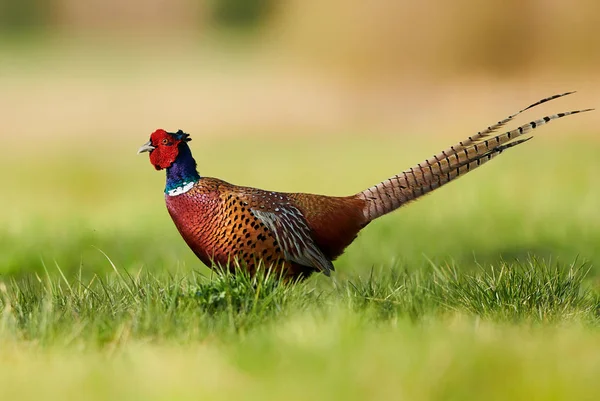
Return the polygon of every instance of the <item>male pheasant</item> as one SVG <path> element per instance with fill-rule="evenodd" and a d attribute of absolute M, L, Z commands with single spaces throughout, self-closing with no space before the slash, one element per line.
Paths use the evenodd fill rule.
<path fill-rule="evenodd" d="M 209 266 L 218 265 L 232 270 L 235 262 L 253 274 L 261 264 L 273 268 L 287 279 L 305 278 L 316 271 L 329 276 L 334 267 L 332 263 L 356 237 L 359 231 L 373 220 L 400 207 L 474 169 L 508 149 L 532 138 L 521 138 L 534 129 L 553 120 L 593 109 L 578 110 L 551 115 L 498 135 L 491 134 L 525 110 L 574 92 L 569 92 L 543 99 L 452 146 L 431 158 L 357 194 L 345 197 L 333 197 L 302 193 L 282 193 L 232 185 L 219 179 L 199 176 L 188 144 L 190 135 L 180 130 L 174 133 L 159 129 L 152 133 L 149 140 L 137 152 L 148 152 L 151 163 L 157 170 L 166 169 L 166 181 L 165 196 L 167 209 L 184 240 L 203 263 Z"/>

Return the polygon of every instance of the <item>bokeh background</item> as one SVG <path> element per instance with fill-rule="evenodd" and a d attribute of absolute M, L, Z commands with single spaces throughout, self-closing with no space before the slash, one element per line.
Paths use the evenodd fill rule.
<path fill-rule="evenodd" d="M 0 215 L 0 274 L 15 275 L 50 270 L 97 272 L 111 268 L 95 248 L 102 249 L 124 268 L 195 269 L 199 264 L 173 228 L 162 202 L 163 173 L 155 173 L 146 158 L 134 154 L 155 128 L 189 131 L 201 174 L 220 177 L 234 183 L 284 191 L 302 191 L 341 195 L 355 192 L 405 168 L 542 97 L 575 89 L 579 93 L 541 108 L 530 116 L 600 105 L 600 3 L 593 0 L 455 0 L 392 0 L 311 2 L 299 0 L 85 0 L 0 0 L 0 97 L 2 152 Z M 552 124 L 518 157 L 492 163 L 489 173 L 430 197 L 375 227 L 384 234 L 367 243 L 360 239 L 351 256 L 366 267 L 403 259 L 407 254 L 449 260 L 472 259 L 475 247 L 491 258 L 534 253 L 596 259 L 600 225 L 593 215 L 599 199 L 588 190 L 597 184 L 600 112 Z M 451 223 L 461 224 L 470 246 L 430 236 Z M 474 207 L 487 218 L 466 224 Z M 496 211 L 490 217 L 481 212 L 486 201 Z M 579 242 L 571 247 L 564 244 L 566 238 Z M 521 217 L 533 218 L 523 228 Z"/>

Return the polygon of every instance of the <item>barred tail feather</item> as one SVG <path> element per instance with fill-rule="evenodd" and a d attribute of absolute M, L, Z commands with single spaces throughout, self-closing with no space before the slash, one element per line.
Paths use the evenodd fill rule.
<path fill-rule="evenodd" d="M 508 149 L 532 138 L 516 139 L 553 120 L 571 115 L 589 111 L 594 109 L 584 109 L 550 115 L 523 125 L 515 129 L 486 139 L 480 137 L 476 140 L 463 141 L 460 150 L 455 147 L 448 151 L 444 151 L 405 171 L 359 193 L 357 197 L 366 201 L 366 205 L 363 211 L 366 220 L 370 221 L 392 211 L 413 200 L 436 189 L 462 175 L 480 166 Z M 552 99 L 548 98 L 529 106 L 529 108 Z"/>
<path fill-rule="evenodd" d="M 485 129 L 450 147 L 442 152 L 449 155 L 460 151 L 476 142 L 480 141 L 508 123 L 525 111 L 550 101 L 575 93 L 575 91 L 571 91 L 560 94 L 553 95 L 540 100 L 499 121 L 495 124 L 491 125 Z"/>

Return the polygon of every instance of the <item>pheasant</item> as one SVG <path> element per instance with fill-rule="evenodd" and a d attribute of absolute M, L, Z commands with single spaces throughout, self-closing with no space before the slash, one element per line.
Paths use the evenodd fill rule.
<path fill-rule="evenodd" d="M 420 163 L 353 196 L 335 197 L 303 193 L 283 193 L 233 185 L 220 179 L 200 176 L 188 144 L 190 135 L 182 131 L 170 132 L 160 129 L 153 132 L 149 141 L 139 148 L 138 153 L 149 152 L 150 163 L 158 170 L 166 169 L 165 201 L 168 211 L 183 239 L 202 262 L 209 266 L 222 266 L 232 271 L 237 264 L 253 275 L 261 265 L 276 270 L 283 278 L 295 280 L 308 277 L 314 272 L 320 272 L 328 276 L 334 270 L 333 261 L 353 242 L 359 231 L 375 219 L 392 211 L 475 169 L 510 148 L 523 143 L 532 138 L 523 136 L 540 126 L 558 118 L 593 110 L 585 109 L 550 115 L 501 134 L 492 134 L 528 109 L 572 93 L 568 92 L 540 100 Z"/>

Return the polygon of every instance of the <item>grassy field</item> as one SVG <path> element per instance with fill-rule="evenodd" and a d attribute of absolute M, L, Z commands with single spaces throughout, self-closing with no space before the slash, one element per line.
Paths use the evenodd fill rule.
<path fill-rule="evenodd" d="M 147 138 L 130 136 L 119 141 L 95 139 L 66 148 L 48 138 L 29 150 L 25 159 L 18 151 L 5 154 L 2 181 L 0 244 L 0 388 L 0 399 L 235 399 L 363 399 L 455 400 L 482 399 L 563 400 L 600 399 L 600 213 L 599 142 L 588 136 L 557 137 L 570 123 L 561 121 L 526 144 L 411 205 L 368 226 L 337 263 L 334 278 L 316 277 L 297 285 L 279 285 L 270 277 L 219 278 L 201 265 L 183 243 L 167 215 L 162 198 L 164 174 L 155 172 L 145 156 L 135 157 L 135 150 Z M 453 142 L 449 137 L 415 141 L 386 136 L 339 135 L 316 137 L 196 138 L 191 144 L 202 175 L 217 176 L 234 183 L 284 191 L 302 191 L 338 195 L 356 192 L 414 163 Z"/>

